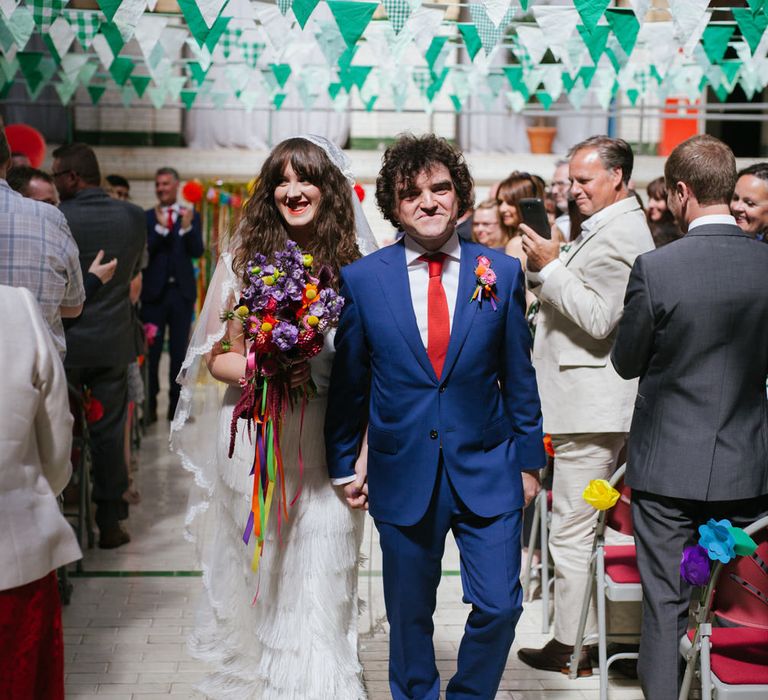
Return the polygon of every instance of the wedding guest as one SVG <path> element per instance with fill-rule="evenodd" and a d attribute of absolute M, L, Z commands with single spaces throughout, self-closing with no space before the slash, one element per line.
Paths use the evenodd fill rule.
<path fill-rule="evenodd" d="M 19 166 L 10 169 L 8 173 L 8 183 L 11 188 L 28 198 L 58 206 L 59 198 L 52 176 L 43 171 L 24 166 Z M 100 249 L 83 278 L 83 286 L 85 291 L 86 299 L 97 293 L 100 288 L 112 278 L 118 261 L 114 259 L 108 262 L 103 262 L 105 253 Z"/>
<path fill-rule="evenodd" d="M 506 244 L 506 253 L 520 260 L 524 270 L 526 265 L 526 255 L 523 249 L 520 226 L 522 220 L 518 206 L 519 201 L 524 198 L 544 198 L 544 189 L 541 182 L 528 173 L 516 171 L 499 184 L 497 196 L 503 229 L 509 238 Z"/>
<path fill-rule="evenodd" d="M 667 205 L 667 192 L 664 177 L 659 177 L 650 182 L 647 187 L 648 202 L 646 214 L 650 230 L 657 248 L 675 240 L 683 235 Z"/>
<path fill-rule="evenodd" d="M 761 162 L 739 171 L 733 197 L 731 201 L 730 208 L 738 226 L 747 234 L 761 241 L 768 242 L 768 162 Z"/>
<path fill-rule="evenodd" d="M 72 425 L 65 372 L 39 306 L 29 289 L 0 286 L 0 315 L 3 325 L 0 341 L 0 439 L 3 449 L 0 465 L 0 518 L 3 534 L 0 540 L 0 685 L 3 697 L 57 700 L 64 699 L 64 656 L 61 611 L 56 569 L 82 557 L 73 529 L 61 514 L 57 499 L 71 477 L 70 451 L 72 438 Z"/>
<path fill-rule="evenodd" d="M 202 255 L 204 250 L 200 215 L 191 208 L 181 206 L 177 201 L 180 182 L 178 172 L 171 167 L 162 167 L 155 174 L 155 188 L 158 204 L 144 214 L 149 258 L 143 277 L 141 317 L 144 323 L 153 323 L 157 328 L 157 336 L 149 351 L 149 423 L 157 421 L 157 399 L 159 391 L 159 366 L 167 327 L 169 336 L 169 400 L 167 419 L 172 420 L 179 397 L 179 387 L 176 381 L 186 352 L 197 294 L 197 287 L 192 260 Z"/>
<path fill-rule="evenodd" d="M 631 147 L 624 140 L 596 135 L 571 148 L 569 171 L 573 201 L 585 218 L 579 235 L 561 249 L 557 240 L 545 240 L 529 227 L 522 225 L 530 288 L 540 302 L 535 335 L 533 357 L 542 400 L 545 431 L 551 435 L 554 449 L 553 512 L 549 543 L 555 565 L 555 616 L 553 637 L 542 649 L 519 649 L 518 657 L 532 668 L 561 672 L 568 665 L 576 638 L 585 587 L 588 582 L 588 562 L 597 512 L 582 499 L 583 488 L 593 479 L 610 478 L 625 443 L 637 384 L 620 378 L 608 361 L 623 306 L 623 297 L 632 264 L 638 255 L 654 247 L 642 208 L 627 189 L 634 161 Z M 578 661 L 579 675 L 592 675 L 587 647 Z M 589 614 L 586 634 L 596 633 L 594 606 Z"/>
<path fill-rule="evenodd" d="M 59 198 L 52 176 L 45 172 L 28 166 L 14 166 L 8 171 L 7 180 L 10 187 L 24 196 L 35 200 L 58 206 Z"/>
<path fill-rule="evenodd" d="M 5 179 L 10 161 L 10 151 L 4 129 L 0 126 L 0 284 L 27 288 L 34 294 L 41 307 L 58 352 L 63 357 L 66 347 L 62 318 L 73 318 L 81 313 L 85 296 L 78 254 L 78 248 L 64 217 L 55 207 L 26 198 L 12 190 Z"/>
<path fill-rule="evenodd" d="M 645 697 L 654 700 L 676 700 L 683 667 L 677 644 L 687 629 L 691 588 L 681 576 L 680 565 L 684 548 L 695 541 L 700 526 L 712 518 L 744 526 L 768 513 L 768 445 L 766 441 L 766 387 L 768 360 L 768 296 L 755 293 L 764 287 L 768 260 L 768 248 L 745 235 L 729 212 L 737 177 L 734 154 L 725 144 L 711 136 L 695 136 L 675 148 L 664 165 L 669 209 L 686 235 L 677 243 L 638 257 L 633 266 L 611 359 L 618 373 L 626 379 L 640 378 L 628 446 L 626 484 L 632 488 L 632 515 L 643 594 L 642 630 L 638 668 Z"/>
<path fill-rule="evenodd" d="M 420 137 L 402 135 L 385 153 L 376 188 L 378 206 L 385 218 L 405 233 L 398 242 L 342 269 L 340 290 L 346 301 L 339 325 L 326 420 L 325 441 L 330 475 L 353 505 L 369 502 L 382 547 L 384 596 L 390 628 L 389 681 L 392 698 L 439 698 L 441 687 L 433 643 L 433 616 L 446 534 L 452 530 L 461 552 L 464 601 L 472 606 L 459 649 L 456 674 L 447 683 L 446 698 L 495 698 L 522 609 L 522 593 L 519 580 L 521 509 L 538 491 L 538 470 L 545 462 L 538 395 L 530 355 L 530 334 L 525 319 L 523 275 L 518 260 L 460 238 L 455 231 L 456 220 L 473 202 L 473 183 L 462 154 L 446 141 L 431 134 Z M 478 283 L 476 268 L 484 256 L 495 275 L 496 312 L 487 298 L 470 302 Z M 354 463 L 367 426 L 368 443 L 367 473 L 357 473 Z"/>
<path fill-rule="evenodd" d="M 67 352 L 65 364 L 70 382 L 77 386 L 86 385 L 103 406 L 104 416 L 89 426 L 93 461 L 93 499 L 96 504 L 95 519 L 100 532 L 99 546 L 106 549 L 118 547 L 130 541 L 130 536 L 119 524 L 128 517 L 128 507 L 121 497 L 128 488 L 128 474 L 124 454 L 124 431 L 127 407 L 127 367 L 136 357 L 130 299 L 130 284 L 139 272 L 145 241 L 144 212 L 136 205 L 111 198 L 100 186 L 101 178 L 98 161 L 92 149 L 81 142 L 57 148 L 53 153 L 53 169 L 62 203 L 61 209 L 68 221 L 79 248 L 81 268 L 87 270 L 102 249 L 110 259 L 117 258 L 114 276 L 97 294 L 88 297 L 81 318 L 67 327 Z"/>
<path fill-rule="evenodd" d="M 472 239 L 476 242 L 491 248 L 503 250 L 508 240 L 506 232 L 502 229 L 497 200 L 485 200 L 476 206 L 474 213 L 472 231 Z"/>
<path fill-rule="evenodd" d="M 130 183 L 125 177 L 116 174 L 106 175 L 105 180 L 108 185 L 107 192 L 114 198 L 126 201 L 130 201 Z"/>
<path fill-rule="evenodd" d="M 29 156 L 23 152 L 15 151 L 11 153 L 11 162 L 10 167 L 31 167 L 31 162 Z"/>
<path fill-rule="evenodd" d="M 570 182 L 569 175 L 569 163 L 568 159 L 560 159 L 556 162 L 550 189 L 551 193 L 554 199 L 556 210 L 555 224 L 560 232 L 561 240 L 565 242 L 569 241 L 571 237 L 570 234 L 571 229 L 568 204 L 569 202 Z M 580 227 L 575 230 L 580 232 Z"/>

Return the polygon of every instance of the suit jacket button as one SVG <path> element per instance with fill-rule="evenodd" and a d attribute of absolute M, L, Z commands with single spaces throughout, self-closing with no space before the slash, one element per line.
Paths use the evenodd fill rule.
<path fill-rule="evenodd" d="M 443 393 L 446 391 L 446 385 L 441 385 L 438 392 Z"/>
<path fill-rule="evenodd" d="M 434 440 L 438 438 L 438 431 L 436 430 L 431 430 L 429 436 L 430 434 L 430 438 Z"/>

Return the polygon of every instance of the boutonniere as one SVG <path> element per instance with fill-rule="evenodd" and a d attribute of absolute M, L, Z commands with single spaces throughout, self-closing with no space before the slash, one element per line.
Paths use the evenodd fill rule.
<path fill-rule="evenodd" d="M 481 307 L 484 299 L 488 299 L 494 311 L 497 311 L 497 306 L 498 298 L 495 293 L 497 279 L 496 274 L 491 268 L 491 261 L 486 257 L 481 255 L 477 257 L 477 264 L 474 271 L 476 278 L 476 287 L 469 302 L 471 303 L 476 300 Z"/>

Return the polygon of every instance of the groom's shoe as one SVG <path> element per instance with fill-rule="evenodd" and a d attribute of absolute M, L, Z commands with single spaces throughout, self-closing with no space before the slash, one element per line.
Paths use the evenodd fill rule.
<path fill-rule="evenodd" d="M 518 657 L 526 664 L 539 670 L 554 671 L 568 674 L 570 661 L 574 646 L 561 643 L 553 638 L 542 649 L 525 648 L 518 650 Z M 578 677 L 592 676 L 592 666 L 589 656 L 589 646 L 584 646 L 581 651 L 578 666 Z"/>

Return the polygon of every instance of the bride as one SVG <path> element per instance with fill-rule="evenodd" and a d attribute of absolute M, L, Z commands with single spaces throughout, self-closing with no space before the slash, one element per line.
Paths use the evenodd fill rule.
<path fill-rule="evenodd" d="M 187 518 L 188 533 L 196 542 L 203 572 L 204 597 L 189 642 L 190 653 L 213 669 L 198 688 L 210 698 L 276 700 L 357 700 L 365 697 L 357 651 L 357 567 L 362 528 L 362 511 L 349 509 L 340 490 L 331 485 L 326 467 L 323 428 L 333 352 L 333 330 L 326 334 L 323 351 L 308 362 L 293 366 L 292 383 L 298 387 L 311 376 L 318 390 L 303 410 L 287 411 L 282 422 L 281 445 L 289 500 L 301 485 L 301 494 L 278 531 L 275 506 L 271 511 L 258 573 L 251 570 L 255 536 L 246 547 L 242 533 L 248 518 L 253 483 L 250 474 L 255 449 L 241 420 L 233 458 L 228 458 L 230 419 L 240 393 L 239 382 L 246 372 L 246 348 L 240 325 L 221 321 L 221 313 L 233 309 L 246 282 L 246 265 L 258 252 L 268 256 L 284 248 L 288 237 L 314 257 L 315 265 L 328 264 L 337 276 L 340 268 L 376 247 L 353 189 L 346 156 L 334 145 L 321 137 L 305 136 L 280 142 L 265 161 L 230 250 L 221 254 L 178 381 L 183 385 L 179 405 L 171 427 L 171 444 L 195 478 Z M 299 442 L 305 467 L 300 478 Z"/>

